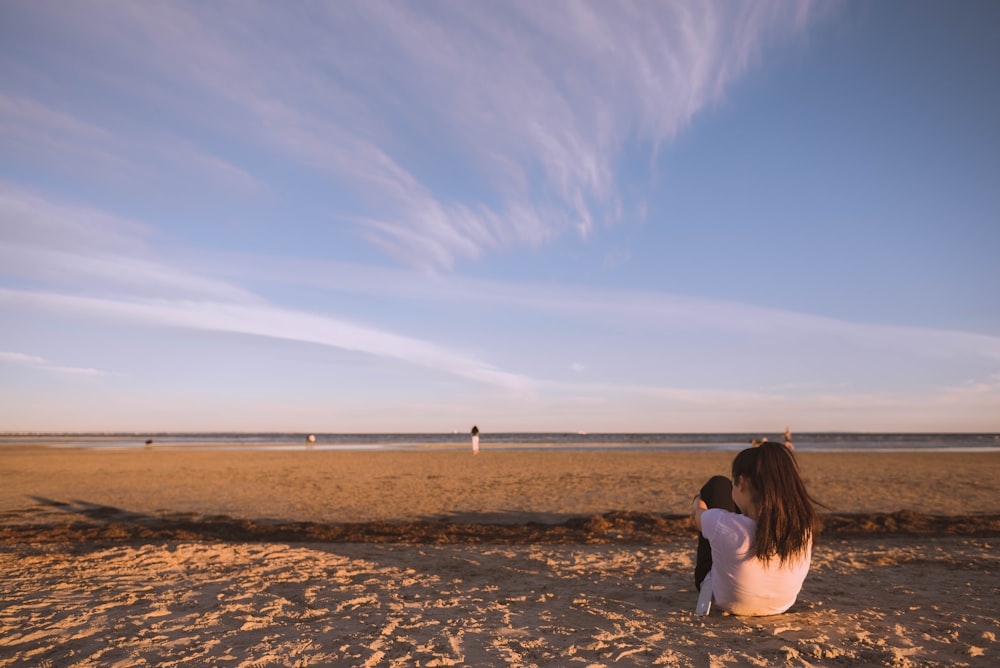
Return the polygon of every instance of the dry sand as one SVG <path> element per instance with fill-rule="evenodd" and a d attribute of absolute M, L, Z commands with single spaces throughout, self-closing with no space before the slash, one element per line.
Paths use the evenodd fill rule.
<path fill-rule="evenodd" d="M 334 452 L 89 451 L 7 448 L 0 452 L 0 666 L 223 665 L 239 666 L 648 665 L 687 666 L 799 665 L 992 666 L 1000 662 L 1000 556 L 1000 453 L 801 453 L 798 457 L 813 494 L 828 505 L 827 530 L 817 543 L 813 569 L 793 610 L 772 618 L 694 617 L 693 533 L 683 517 L 695 488 L 710 474 L 727 472 L 731 454 L 512 451 Z"/>

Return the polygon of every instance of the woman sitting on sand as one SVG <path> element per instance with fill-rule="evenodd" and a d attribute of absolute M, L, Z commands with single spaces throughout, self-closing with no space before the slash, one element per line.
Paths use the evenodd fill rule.
<path fill-rule="evenodd" d="M 792 452 L 781 443 L 765 442 L 758 446 L 741 451 L 732 463 L 732 481 L 722 476 L 712 477 L 694 498 L 694 521 L 700 532 L 695 578 L 699 591 L 704 583 L 711 588 L 712 600 L 721 608 L 737 615 L 769 615 L 785 612 L 795 601 L 810 567 L 812 539 L 819 524 L 812 500 L 805 488 Z"/>

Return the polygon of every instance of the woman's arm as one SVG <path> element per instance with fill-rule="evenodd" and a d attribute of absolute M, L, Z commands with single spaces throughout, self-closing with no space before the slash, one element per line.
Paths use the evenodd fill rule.
<path fill-rule="evenodd" d="M 708 509 L 707 504 L 701 498 L 700 494 L 696 494 L 692 501 L 693 521 L 698 530 L 701 531 L 701 517 L 703 512 Z"/>

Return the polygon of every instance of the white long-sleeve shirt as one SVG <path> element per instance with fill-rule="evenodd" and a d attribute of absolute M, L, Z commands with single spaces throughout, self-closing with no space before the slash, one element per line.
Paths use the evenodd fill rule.
<path fill-rule="evenodd" d="M 751 553 L 757 522 L 749 517 L 719 509 L 708 509 L 701 514 L 701 532 L 711 545 L 712 556 L 711 583 L 714 601 L 717 606 L 734 614 L 759 616 L 783 613 L 795 602 L 809 569 L 811 561 L 811 545 L 801 557 L 781 564 L 776 556 L 766 563 L 753 557 Z"/>

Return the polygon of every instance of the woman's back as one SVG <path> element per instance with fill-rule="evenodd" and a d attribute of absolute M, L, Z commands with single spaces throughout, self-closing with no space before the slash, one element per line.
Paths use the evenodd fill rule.
<path fill-rule="evenodd" d="M 810 567 L 811 553 L 809 549 L 797 557 L 783 562 L 777 559 L 765 561 L 751 555 L 757 522 L 749 517 L 719 509 L 711 509 L 702 513 L 702 532 L 712 545 L 713 565 L 711 570 L 713 599 L 718 607 L 738 615 L 769 615 L 782 613 L 795 602 Z"/>

